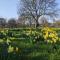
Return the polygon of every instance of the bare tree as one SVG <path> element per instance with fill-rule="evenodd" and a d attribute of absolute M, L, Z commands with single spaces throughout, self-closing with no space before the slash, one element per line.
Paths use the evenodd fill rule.
<path fill-rule="evenodd" d="M 26 17 L 21 16 L 21 17 L 18 18 L 17 23 L 18 27 L 22 27 L 25 26 Z"/>
<path fill-rule="evenodd" d="M 58 19 L 58 20 L 54 22 L 54 26 L 56 27 L 60 27 L 60 19 Z"/>
<path fill-rule="evenodd" d="M 12 18 L 8 20 L 8 27 L 11 28 L 16 28 L 17 27 L 16 20 L 13 18 Z"/>
<path fill-rule="evenodd" d="M 43 16 L 39 17 L 38 21 L 41 26 L 48 26 L 48 22 L 49 24 L 48 19 L 47 17 L 42 15 Z"/>
<path fill-rule="evenodd" d="M 26 17 L 27 15 L 27 18 L 30 17 L 34 19 L 36 23 L 35 26 L 36 27 L 37 27 L 39 23 L 38 22 L 38 18 L 43 15 L 48 15 L 52 17 L 57 15 L 57 10 L 56 9 L 57 3 L 56 5 L 56 0 L 20 0 L 21 3 L 19 4 L 18 9 L 18 15 L 21 16 L 25 16 Z"/>
<path fill-rule="evenodd" d="M 6 19 L 4 18 L 0 18 L 0 26 L 1 28 L 6 27 Z"/>

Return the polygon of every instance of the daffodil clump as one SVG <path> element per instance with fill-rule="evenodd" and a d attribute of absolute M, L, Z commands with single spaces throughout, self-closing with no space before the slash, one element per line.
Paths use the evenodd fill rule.
<path fill-rule="evenodd" d="M 56 32 L 51 28 L 47 27 L 44 27 L 42 30 L 43 36 L 46 42 L 51 43 L 56 43 L 58 40 L 58 36 Z"/>

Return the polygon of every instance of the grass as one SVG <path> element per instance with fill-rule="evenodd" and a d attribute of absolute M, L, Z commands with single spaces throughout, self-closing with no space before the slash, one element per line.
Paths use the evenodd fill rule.
<path fill-rule="evenodd" d="M 34 38 L 33 36 L 31 36 L 32 38 L 30 39 L 30 37 L 29 36 L 24 35 L 24 30 L 26 32 L 29 31 L 30 28 L 28 28 L 26 29 L 26 28 L 18 28 L 16 29 L 15 27 L 14 29 L 7 29 L 7 28 L 6 29 L 3 29 L 4 32 L 3 33 L 7 34 L 4 36 L 4 34 L 0 36 L 3 36 L 2 38 L 0 38 L 0 42 L 2 42 L 2 43 L 0 43 L 0 60 L 4 60 L 5 59 L 5 60 L 60 60 L 60 42 L 57 43 L 56 44 L 49 44 L 42 41 L 38 41 L 38 42 L 30 42 L 32 40 L 33 41 Z M 14 51 L 10 53 L 7 53 L 7 56 L 4 56 L 5 53 L 3 54 L 4 51 L 5 51 L 6 48 L 6 51 L 7 51 L 7 49 L 11 45 L 12 47 L 14 47 Z M 11 42 L 10 42 L 8 47 L 7 46 L 3 46 L 4 44 L 2 41 L 6 41 L 7 39 L 10 40 Z M 60 28 L 53 28 L 60 35 L 59 33 L 60 33 Z M 39 33 L 41 33 L 41 29 L 32 29 L 34 32 L 35 30 L 38 31 Z M 18 51 L 16 51 L 16 47 L 18 47 L 19 49 Z M 4 47 L 5 47 L 5 50 Z M 41 38 L 40 39 L 41 40 Z M 8 31 L 7 31 L 8 30 Z M 7 32 L 6 31 L 7 31 Z M 60 38 L 59 38 L 60 39 Z"/>

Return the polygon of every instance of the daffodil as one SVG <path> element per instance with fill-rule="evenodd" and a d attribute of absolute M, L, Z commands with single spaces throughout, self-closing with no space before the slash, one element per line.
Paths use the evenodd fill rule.
<path fill-rule="evenodd" d="M 16 47 L 16 51 L 18 52 L 18 47 Z"/>
<path fill-rule="evenodd" d="M 51 43 L 56 43 L 58 39 L 58 35 L 57 34 L 54 30 L 48 27 L 44 27 L 42 30 L 43 36 L 46 42 Z"/>
<path fill-rule="evenodd" d="M 10 45 L 8 49 L 8 53 L 13 52 L 14 49 L 15 48 Z"/>

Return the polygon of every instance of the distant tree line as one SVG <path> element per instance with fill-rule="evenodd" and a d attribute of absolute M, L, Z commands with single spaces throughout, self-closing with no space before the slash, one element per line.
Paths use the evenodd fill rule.
<path fill-rule="evenodd" d="M 8 20 L 4 18 L 0 18 L 0 28 L 9 28 L 13 27 L 11 28 L 16 27 L 16 20 L 13 18 L 12 18 Z"/>
<path fill-rule="evenodd" d="M 0 28 L 15 28 L 28 27 L 35 27 L 35 21 L 31 19 L 30 20 L 28 19 L 24 19 L 26 18 L 19 17 L 18 19 L 12 18 L 11 18 L 8 20 L 4 18 L 0 18 Z M 60 20 L 54 21 L 53 23 L 49 23 L 47 19 L 44 17 L 43 17 L 39 19 L 40 23 L 39 26 L 41 26 L 39 27 L 44 26 L 56 27 L 60 27 Z"/>

